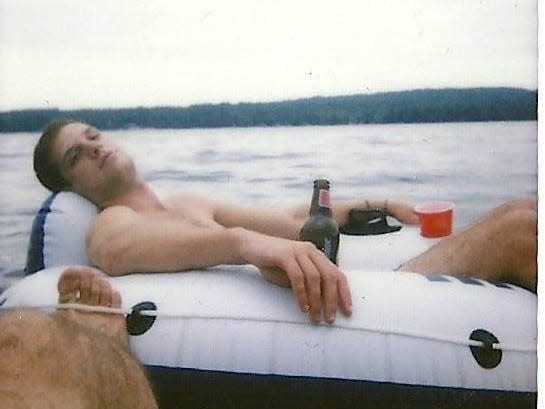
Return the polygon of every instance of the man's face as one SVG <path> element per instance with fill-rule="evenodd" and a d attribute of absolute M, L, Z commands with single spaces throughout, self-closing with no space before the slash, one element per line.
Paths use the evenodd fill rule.
<path fill-rule="evenodd" d="M 73 191 L 87 197 L 96 203 L 101 201 L 119 178 L 127 168 L 128 163 L 132 169 L 132 161 L 111 139 L 94 127 L 83 123 L 72 123 L 63 127 L 55 139 L 52 151 L 52 158 L 59 168 L 63 176 L 70 184 Z"/>

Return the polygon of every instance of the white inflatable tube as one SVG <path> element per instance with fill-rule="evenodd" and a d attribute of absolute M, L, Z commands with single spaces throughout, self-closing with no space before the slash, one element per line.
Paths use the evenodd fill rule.
<path fill-rule="evenodd" d="M 255 269 L 249 267 L 220 267 L 209 270 L 174 274 L 136 275 L 111 279 L 123 297 L 123 309 L 129 312 L 132 307 L 144 302 L 151 302 L 157 307 L 155 323 L 142 334 L 131 337 L 130 345 L 137 357 L 145 364 L 171 367 L 208 369 L 233 372 L 368 380 L 408 384 L 532 392 L 536 390 L 536 343 L 535 320 L 536 298 L 532 293 L 513 286 L 499 287 L 479 280 L 477 284 L 466 284 L 454 278 L 441 276 L 442 280 L 412 273 L 346 271 L 353 295 L 353 316 L 349 318 L 339 315 L 334 325 L 310 325 L 306 316 L 299 311 L 290 291 L 264 282 Z M 4 307 L 25 305 L 54 306 L 57 298 L 56 284 L 62 268 L 53 268 L 31 276 L 4 292 L 1 301 Z M 482 330 L 495 336 L 498 340 L 494 350 L 500 355 L 492 368 L 486 368 L 470 349 L 485 349 L 479 341 L 469 339 L 475 330 Z"/>

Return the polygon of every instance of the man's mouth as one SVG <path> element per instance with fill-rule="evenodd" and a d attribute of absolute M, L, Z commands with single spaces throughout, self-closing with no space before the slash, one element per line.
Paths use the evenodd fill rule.
<path fill-rule="evenodd" d="M 99 168 L 102 169 L 104 166 L 109 157 L 113 155 L 114 153 L 114 151 L 109 151 L 104 154 L 101 160 Z"/>

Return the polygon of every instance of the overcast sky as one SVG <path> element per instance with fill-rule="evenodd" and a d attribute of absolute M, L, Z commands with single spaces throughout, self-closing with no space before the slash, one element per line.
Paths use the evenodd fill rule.
<path fill-rule="evenodd" d="M 281 100 L 308 96 L 350 94 L 429 87 L 513 86 L 533 89 L 537 88 L 537 2 L 533 0 L 477 0 L 277 1 L 155 1 L 0 0 L 0 110 L 55 107 L 65 108 L 174 105 L 187 105 L 197 103 Z"/>

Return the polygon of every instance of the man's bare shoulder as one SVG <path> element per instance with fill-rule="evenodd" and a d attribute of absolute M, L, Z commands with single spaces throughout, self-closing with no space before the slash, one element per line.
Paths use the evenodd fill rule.
<path fill-rule="evenodd" d="M 93 222 L 91 228 L 91 232 L 106 227 L 112 227 L 129 222 L 139 215 L 132 209 L 126 206 L 111 206 L 101 211 L 97 216 Z"/>
<path fill-rule="evenodd" d="M 105 243 L 109 242 L 115 233 L 126 230 L 130 225 L 134 225 L 135 218 L 138 217 L 137 213 L 129 207 L 123 206 L 112 206 L 101 211 L 94 220 L 87 232 L 86 237 L 86 245 L 88 253 L 92 257 L 96 256 L 96 251 Z"/>

